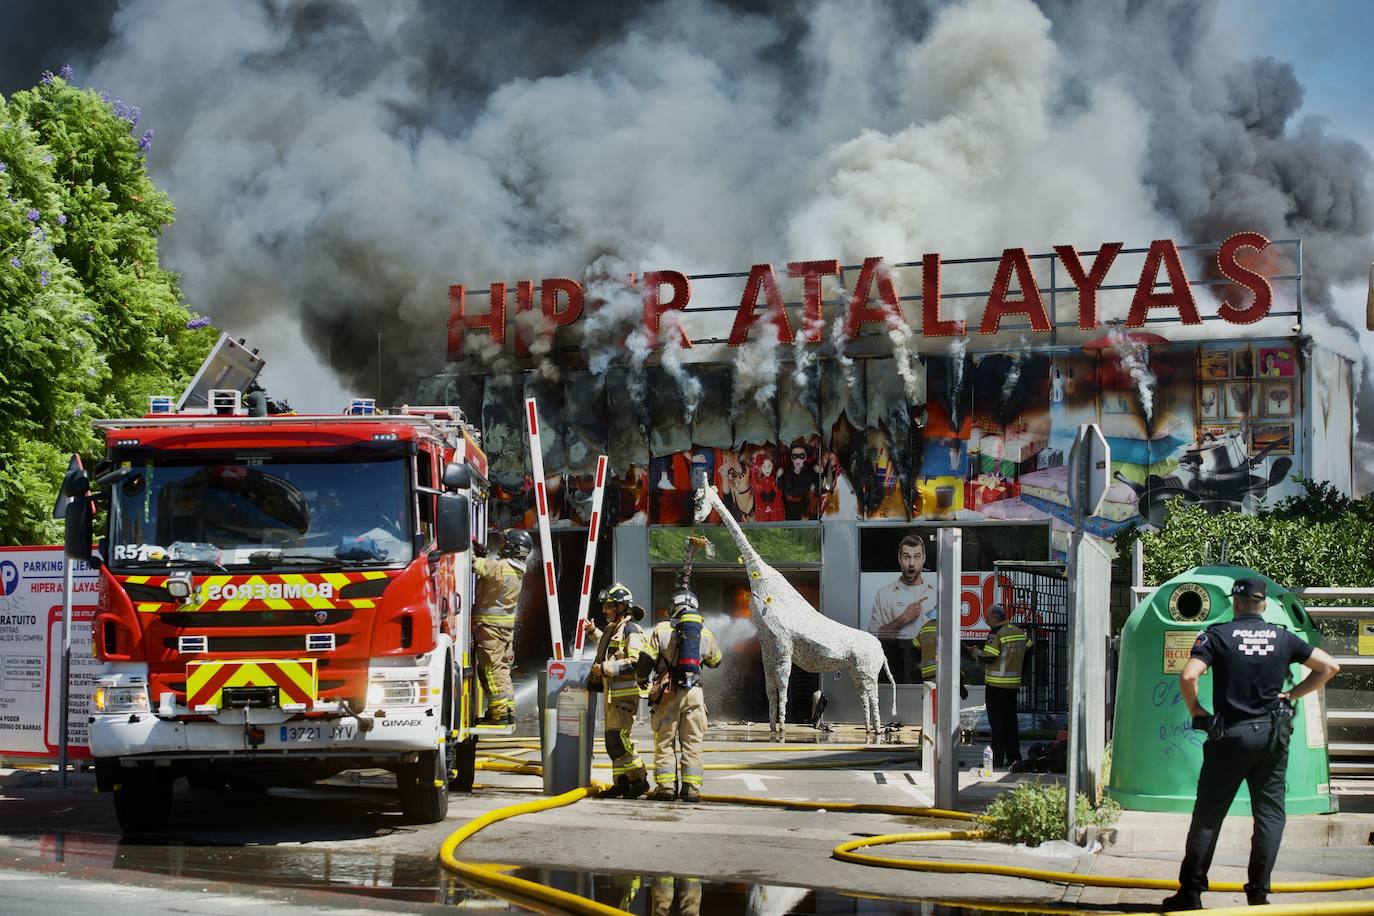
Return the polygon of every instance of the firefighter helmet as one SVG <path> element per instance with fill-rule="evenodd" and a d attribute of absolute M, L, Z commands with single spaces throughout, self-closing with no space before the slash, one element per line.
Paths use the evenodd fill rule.
<path fill-rule="evenodd" d="M 633 603 L 633 595 L 629 588 L 618 582 L 600 591 L 598 601 L 603 604 L 613 604 L 628 605 Z"/>
<path fill-rule="evenodd" d="M 669 615 L 675 619 L 688 612 L 696 614 L 699 610 L 699 602 L 697 596 L 690 590 L 684 589 L 675 593 L 670 600 Z"/>
<path fill-rule="evenodd" d="M 522 561 L 526 559 L 533 549 L 533 542 L 529 533 L 521 529 L 511 528 L 504 533 L 504 542 L 499 555 L 503 558 L 507 558 Z"/>

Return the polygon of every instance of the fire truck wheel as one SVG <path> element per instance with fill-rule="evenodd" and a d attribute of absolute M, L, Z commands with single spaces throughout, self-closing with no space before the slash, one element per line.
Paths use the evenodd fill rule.
<path fill-rule="evenodd" d="M 477 739 L 475 736 L 450 745 L 450 773 L 449 787 L 451 791 L 468 793 L 472 791 L 475 783 Z"/>
<path fill-rule="evenodd" d="M 441 822 L 446 818 L 448 807 L 448 775 L 444 757 L 441 751 L 422 751 L 416 763 L 403 765 L 395 772 L 404 816 L 407 822 L 421 824 Z"/>
<path fill-rule="evenodd" d="M 125 770 L 114 789 L 114 798 L 117 820 L 123 832 L 130 834 L 158 830 L 164 828 L 170 820 L 173 796 L 173 782 L 169 774 L 153 771 Z"/>

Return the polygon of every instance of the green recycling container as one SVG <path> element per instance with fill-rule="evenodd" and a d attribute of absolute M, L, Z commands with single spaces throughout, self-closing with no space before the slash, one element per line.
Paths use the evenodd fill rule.
<path fill-rule="evenodd" d="M 1264 620 L 1285 627 L 1313 645 L 1320 645 L 1320 633 L 1298 599 L 1285 588 L 1253 570 L 1235 566 L 1194 567 L 1161 586 L 1135 608 L 1126 623 L 1121 638 L 1108 794 L 1127 809 L 1170 812 L 1191 812 L 1194 803 L 1205 735 L 1191 729 L 1191 717 L 1180 693 L 1179 676 L 1198 633 L 1211 624 L 1232 620 L 1231 585 L 1239 578 L 1256 577 L 1265 581 L 1268 592 Z M 1319 692 L 1300 699 L 1289 749 L 1286 808 L 1289 814 L 1329 814 L 1337 809 L 1330 792 L 1329 766 L 1323 702 Z M 1243 782 L 1229 813 L 1248 816 L 1251 812 L 1249 790 Z M 1213 710 L 1211 669 L 1199 681 L 1199 700 L 1206 709 Z M 1299 683 L 1308 669 L 1294 664 L 1285 687 Z"/>

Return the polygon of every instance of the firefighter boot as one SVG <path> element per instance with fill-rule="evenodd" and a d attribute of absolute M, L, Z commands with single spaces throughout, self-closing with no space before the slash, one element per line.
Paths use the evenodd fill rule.
<path fill-rule="evenodd" d="M 636 779 L 629 781 L 624 791 L 623 797 L 627 799 L 635 799 L 645 794 L 650 789 L 650 783 L 642 775 Z"/>
<path fill-rule="evenodd" d="M 650 800 L 665 801 L 672 801 L 676 800 L 677 792 L 674 786 L 670 785 L 660 785 L 648 796 Z"/>
<path fill-rule="evenodd" d="M 680 793 L 681 801 L 688 803 L 696 803 L 700 801 L 701 793 L 698 787 L 691 785 L 683 785 Z"/>
<path fill-rule="evenodd" d="M 491 712 L 476 721 L 478 725 L 491 726 L 510 726 L 514 724 L 514 716 L 512 711 L 508 710 L 504 712 Z"/>
<path fill-rule="evenodd" d="M 629 784 L 627 777 L 622 774 L 616 777 L 612 786 L 598 793 L 600 798 L 619 798 L 624 797 Z"/>

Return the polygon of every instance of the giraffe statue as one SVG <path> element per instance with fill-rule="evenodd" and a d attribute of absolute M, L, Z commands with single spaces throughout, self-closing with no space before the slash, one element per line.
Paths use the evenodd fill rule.
<path fill-rule="evenodd" d="M 771 732 L 783 730 L 788 682 L 793 663 L 807 672 L 822 673 L 846 669 L 864 701 L 866 731 L 875 734 L 881 730 L 878 690 L 880 670 L 885 672 L 893 687 L 891 715 L 896 716 L 896 687 L 879 640 L 873 634 L 841 624 L 822 615 L 776 570 L 763 561 L 725 505 L 715 487 L 700 480 L 695 493 L 695 524 L 702 524 L 714 509 L 732 535 L 750 578 L 751 611 L 757 630 L 765 672 Z"/>

